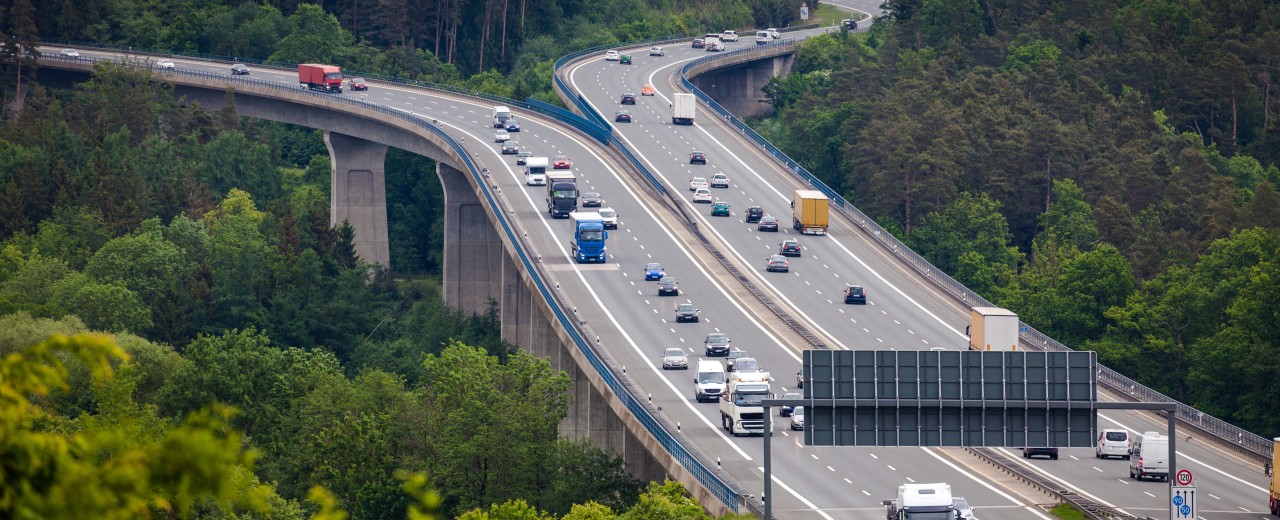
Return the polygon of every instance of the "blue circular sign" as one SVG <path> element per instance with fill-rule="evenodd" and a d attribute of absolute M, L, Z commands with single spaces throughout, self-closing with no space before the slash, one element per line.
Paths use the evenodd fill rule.
<path fill-rule="evenodd" d="M 1180 508 L 1180 512 L 1182 516 L 1189 516 L 1191 513 L 1191 508 L 1187 505 L 1182 505 Z"/>
<path fill-rule="evenodd" d="M 1172 503 L 1176 506 L 1182 506 L 1184 503 L 1184 498 L 1181 496 L 1176 496 L 1172 499 Z"/>

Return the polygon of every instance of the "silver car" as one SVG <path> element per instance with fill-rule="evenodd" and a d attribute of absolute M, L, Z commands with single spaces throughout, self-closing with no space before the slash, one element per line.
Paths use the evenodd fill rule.
<path fill-rule="evenodd" d="M 667 348 L 664 353 L 662 363 L 663 370 L 675 369 L 688 370 L 688 359 L 682 348 Z"/>
<path fill-rule="evenodd" d="M 804 406 L 798 406 L 794 408 L 790 417 L 790 430 L 804 430 Z"/>
<path fill-rule="evenodd" d="M 967 500 L 962 497 L 953 497 L 953 506 L 955 510 L 957 520 L 970 520 L 974 519 L 974 510 L 967 501 Z"/>
<path fill-rule="evenodd" d="M 650 56 L 665 56 L 665 51 L 661 47 L 655 46 L 650 48 L 649 53 Z"/>

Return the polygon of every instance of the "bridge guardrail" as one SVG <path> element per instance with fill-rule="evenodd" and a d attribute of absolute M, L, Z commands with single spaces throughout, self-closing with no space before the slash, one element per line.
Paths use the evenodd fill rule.
<path fill-rule="evenodd" d="M 695 449 L 691 450 L 665 427 L 635 394 L 631 385 L 623 383 L 585 337 L 575 321 L 571 319 L 548 287 L 539 270 L 521 244 L 520 235 L 515 232 L 480 169 L 462 145 L 436 124 L 411 112 L 359 99 L 300 89 L 287 84 L 253 78 L 246 78 L 186 69 L 171 69 L 165 73 L 211 78 L 307 95 L 320 99 L 331 100 L 405 120 L 438 136 L 447 143 L 462 160 L 484 195 L 502 227 L 502 231 L 513 245 L 521 264 L 525 267 L 538 290 L 575 344 L 618 398 L 672 456 L 704 486 L 732 511 L 737 512 L 741 493 L 729 485 L 706 463 L 707 457 Z M 90 63 L 98 61 L 92 58 L 72 58 L 60 56 L 46 56 L 42 59 Z"/>
<path fill-rule="evenodd" d="M 837 209 L 893 254 L 934 285 L 970 307 L 996 306 L 966 287 L 924 259 L 815 176 L 718 103 L 688 79 L 687 72 L 693 68 L 714 60 L 769 49 L 767 45 L 754 48 L 744 48 L 718 55 L 699 58 L 688 63 L 681 68 L 680 77 L 681 83 L 721 117 L 807 185 L 826 194 Z M 1100 365 L 1097 381 L 1137 401 L 1177 403 L 1177 419 L 1228 442 L 1245 452 L 1267 461 L 1271 461 L 1273 446 L 1272 441 L 1189 406 L 1137 382 L 1107 367 Z M 1020 338 L 1026 343 L 1053 351 L 1067 351 L 1071 349 L 1020 320 Z M 794 44 L 794 39 L 773 44 Z"/>

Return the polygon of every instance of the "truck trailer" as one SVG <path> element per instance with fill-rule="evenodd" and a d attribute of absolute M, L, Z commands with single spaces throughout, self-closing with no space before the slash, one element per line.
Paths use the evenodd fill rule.
<path fill-rule="evenodd" d="M 921 484 L 900 484 L 896 499 L 881 502 L 886 508 L 886 520 L 954 520 L 956 516 L 951 488 L 947 483 L 935 483 Z"/>
<path fill-rule="evenodd" d="M 578 191 L 576 187 L 576 178 L 571 172 L 554 172 L 546 174 L 547 194 L 546 200 L 549 213 L 552 218 L 566 218 L 573 212 L 577 210 Z"/>
<path fill-rule="evenodd" d="M 330 65 L 314 64 L 299 64 L 298 69 L 300 86 L 312 90 L 338 93 L 342 93 L 343 77 L 340 67 Z"/>
<path fill-rule="evenodd" d="M 673 96 L 673 102 L 672 106 L 673 110 L 672 120 L 673 124 L 680 125 L 693 125 L 696 113 L 696 99 L 694 95 L 689 93 L 675 93 Z"/>
<path fill-rule="evenodd" d="M 721 394 L 720 407 L 723 428 L 735 436 L 746 435 L 765 434 L 763 400 L 770 396 L 769 372 L 734 372 L 729 375 L 726 391 Z"/>
<path fill-rule="evenodd" d="M 1272 462 L 1265 466 L 1264 473 L 1270 478 L 1269 491 L 1269 509 L 1271 514 L 1280 516 L 1280 482 L 1278 482 L 1275 468 L 1280 462 L 1280 437 L 1273 438 L 1273 447 Z"/>
<path fill-rule="evenodd" d="M 572 245 L 572 253 L 577 263 L 590 263 L 595 262 L 604 263 L 608 260 L 605 243 L 608 235 L 604 228 L 604 221 L 601 215 L 595 212 L 575 212 L 570 212 L 569 217 L 574 229 Z"/>
<path fill-rule="evenodd" d="M 970 350 L 1016 351 L 1018 347 L 1019 320 L 1016 314 L 1006 309 L 990 307 L 974 307 L 971 312 L 971 322 L 966 331 L 970 338 L 969 345 Z"/>
<path fill-rule="evenodd" d="M 815 190 L 796 190 L 792 201 L 793 221 L 793 228 L 803 234 L 826 235 L 828 227 L 828 220 L 829 200 L 825 194 Z"/>

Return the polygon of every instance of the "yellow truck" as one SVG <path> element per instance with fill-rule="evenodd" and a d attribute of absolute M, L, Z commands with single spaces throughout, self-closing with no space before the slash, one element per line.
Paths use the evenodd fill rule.
<path fill-rule="evenodd" d="M 1280 515 L 1280 484 L 1275 473 L 1275 466 L 1280 465 L 1280 437 L 1273 439 L 1273 461 L 1265 466 L 1265 474 L 1270 477 L 1269 492 L 1269 509 L 1272 515 Z"/>
<path fill-rule="evenodd" d="M 828 218 L 829 200 L 823 193 L 813 190 L 795 190 L 792 204 L 794 229 L 804 234 L 826 235 L 828 227 Z"/>

